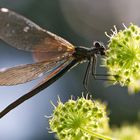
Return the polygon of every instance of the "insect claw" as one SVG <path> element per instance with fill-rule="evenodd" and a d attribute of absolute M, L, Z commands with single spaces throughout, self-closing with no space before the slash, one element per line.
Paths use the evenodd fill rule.
<path fill-rule="evenodd" d="M 89 93 L 88 88 L 86 84 L 84 84 L 84 89 L 86 93 Z"/>

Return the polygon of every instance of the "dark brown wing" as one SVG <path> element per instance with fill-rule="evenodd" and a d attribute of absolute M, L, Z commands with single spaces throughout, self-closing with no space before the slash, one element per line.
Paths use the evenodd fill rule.
<path fill-rule="evenodd" d="M 31 21 L 24 17 L 8 9 L 4 8 L 0 8 L 0 39 L 4 40 L 6 42 L 16 48 L 23 50 L 34 52 L 34 57 L 36 61 L 41 61 L 50 59 L 58 57 L 64 55 L 62 56 L 67 56 L 75 51 L 74 46 L 67 41 L 60 37 L 50 32 L 43 29 Z"/>
<path fill-rule="evenodd" d="M 17 66 L 12 68 L 4 69 L 0 69 L 0 85 L 7 86 L 11 85 L 15 85 L 27 82 L 37 78 L 43 75 L 45 72 L 50 70 L 58 64 L 57 62 L 40 62 L 32 64 L 28 64 Z"/>

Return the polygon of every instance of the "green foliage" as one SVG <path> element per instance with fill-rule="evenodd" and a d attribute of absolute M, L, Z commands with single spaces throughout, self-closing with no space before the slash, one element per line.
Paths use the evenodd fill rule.
<path fill-rule="evenodd" d="M 137 125 L 125 125 L 121 126 L 123 127 L 117 128 L 112 129 L 112 136 L 116 138 L 115 140 L 140 140 L 140 127 Z"/>

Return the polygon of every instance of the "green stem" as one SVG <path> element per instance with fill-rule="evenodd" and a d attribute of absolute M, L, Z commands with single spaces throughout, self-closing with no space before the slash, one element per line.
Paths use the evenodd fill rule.
<path fill-rule="evenodd" d="M 88 133 L 97 138 L 104 140 L 113 140 L 113 139 L 107 136 L 105 136 L 96 132 L 91 131 L 83 128 L 81 127 L 80 126 L 81 130 L 82 130 L 87 133 Z"/>

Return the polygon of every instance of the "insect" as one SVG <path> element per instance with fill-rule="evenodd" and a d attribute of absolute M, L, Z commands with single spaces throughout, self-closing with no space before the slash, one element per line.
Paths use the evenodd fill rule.
<path fill-rule="evenodd" d="M 18 49 L 31 52 L 34 60 L 34 64 L 28 64 L 12 67 L 0 72 L 0 86 L 8 86 L 20 84 L 33 80 L 39 77 L 49 71 L 51 71 L 43 80 L 30 91 L 9 105 L 3 110 L 0 113 L 0 119 L 10 111 L 25 101 L 38 93 L 53 83 L 68 71 L 76 65 L 83 62 L 88 62 L 86 71 L 83 82 L 84 87 L 87 89 L 88 80 L 91 73 L 95 78 L 96 72 L 96 60 L 98 54 L 104 56 L 106 50 L 102 43 L 95 41 L 92 48 L 87 48 L 82 46 L 76 47 L 64 39 L 48 31 L 43 29 L 31 21 L 24 17 L 8 9 L 4 8 L 0 8 L 0 39 L 4 41 L 14 47 Z"/>

